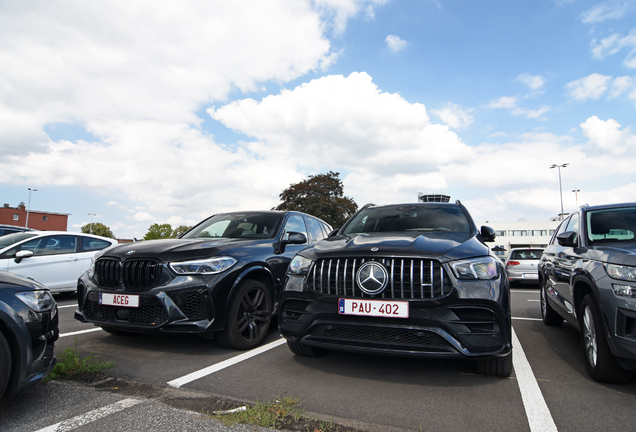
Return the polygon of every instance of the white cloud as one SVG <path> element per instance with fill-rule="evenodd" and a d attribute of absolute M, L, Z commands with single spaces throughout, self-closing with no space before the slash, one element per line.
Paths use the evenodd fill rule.
<path fill-rule="evenodd" d="M 615 1 L 606 1 L 596 5 L 584 12 L 581 16 L 583 23 L 588 23 L 590 24 L 602 22 L 608 20 L 619 19 L 625 16 L 631 6 L 630 1 Z"/>
<path fill-rule="evenodd" d="M 622 154 L 629 153 L 636 150 L 636 136 L 629 127 L 620 131 L 621 126 L 618 122 L 612 119 L 605 121 L 601 120 L 596 116 L 592 116 L 580 125 L 586 137 L 588 137 L 590 144 L 613 154 Z"/>
<path fill-rule="evenodd" d="M 456 104 L 448 102 L 445 107 L 439 110 L 433 110 L 434 113 L 438 115 L 445 124 L 452 128 L 462 128 L 471 124 L 474 120 L 473 116 L 469 114 L 474 110 L 472 108 L 468 109 L 462 109 Z"/>
<path fill-rule="evenodd" d="M 628 35 L 623 37 L 616 33 L 613 34 L 601 40 L 600 42 L 595 39 L 592 40 L 592 55 L 594 59 L 602 60 L 609 56 L 616 54 L 625 48 L 627 52 L 627 55 L 623 63 L 627 68 L 636 68 L 636 29 L 633 29 Z"/>
<path fill-rule="evenodd" d="M 385 39 L 388 48 L 393 52 L 397 52 L 401 50 L 406 47 L 407 43 L 407 42 L 403 40 L 399 37 L 395 35 L 388 35 Z"/>
<path fill-rule="evenodd" d="M 490 108 L 499 108 L 512 109 L 516 107 L 517 99 L 518 98 L 514 97 L 505 96 L 498 99 L 490 101 L 487 107 Z"/>
<path fill-rule="evenodd" d="M 610 97 L 617 97 L 625 92 L 630 90 L 634 85 L 634 81 L 632 77 L 626 76 L 621 77 L 617 77 L 612 84 L 610 91 Z"/>
<path fill-rule="evenodd" d="M 527 118 L 539 118 L 550 110 L 550 106 L 543 106 L 536 110 L 531 110 L 519 108 L 516 108 L 511 111 L 511 114 L 519 116 L 524 116 Z"/>
<path fill-rule="evenodd" d="M 534 76 L 526 73 L 524 73 L 517 76 L 515 80 L 521 82 L 525 84 L 532 90 L 540 90 L 545 85 L 545 80 L 542 76 L 538 75 Z"/>
<path fill-rule="evenodd" d="M 599 99 L 608 88 L 608 84 L 612 77 L 610 76 L 606 76 L 596 73 L 590 75 L 568 83 L 566 87 L 571 98 L 579 100 L 594 99 Z"/>

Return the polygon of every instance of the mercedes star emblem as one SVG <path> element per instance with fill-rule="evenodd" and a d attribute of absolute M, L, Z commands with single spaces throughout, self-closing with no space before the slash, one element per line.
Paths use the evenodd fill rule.
<path fill-rule="evenodd" d="M 374 261 L 370 261 L 363 264 L 359 269 L 356 276 L 357 283 L 361 290 L 367 294 L 374 295 L 383 291 L 387 285 L 389 277 L 385 267 L 379 263 Z"/>

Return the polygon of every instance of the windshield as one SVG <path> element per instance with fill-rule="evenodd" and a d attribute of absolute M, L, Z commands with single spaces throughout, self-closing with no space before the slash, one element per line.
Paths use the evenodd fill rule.
<path fill-rule="evenodd" d="M 272 238 L 275 234 L 282 218 L 282 214 L 270 213 L 262 213 L 249 212 L 245 213 L 233 213 L 216 215 L 203 222 L 184 235 L 182 238 Z"/>
<path fill-rule="evenodd" d="M 358 213 L 346 228 L 344 234 L 351 235 L 375 232 L 447 232 L 470 233 L 470 225 L 462 209 L 456 205 L 437 205 L 427 204 L 425 205 L 417 205 L 382 207 L 381 208 L 371 207 Z"/>
<path fill-rule="evenodd" d="M 22 233 L 17 233 L 5 235 L 0 237 L 0 249 L 1 249 L 28 238 L 36 236 L 38 234 L 32 233 L 20 232 Z"/>
<path fill-rule="evenodd" d="M 633 242 L 636 230 L 636 207 L 622 207 L 624 208 L 607 209 L 587 212 L 587 225 L 588 237 L 591 244 L 596 244 L 608 242 Z"/>

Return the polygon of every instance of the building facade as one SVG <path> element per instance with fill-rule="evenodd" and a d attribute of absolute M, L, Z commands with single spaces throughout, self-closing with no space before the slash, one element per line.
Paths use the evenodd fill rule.
<path fill-rule="evenodd" d="M 512 222 L 487 222 L 481 225 L 487 225 L 494 229 L 497 235 L 494 243 L 491 247 L 497 256 L 504 260 L 512 249 L 517 248 L 543 248 L 547 246 L 551 238 L 561 221 L 557 217 L 553 220 L 542 222 L 528 222 L 524 221 Z M 504 248 L 505 251 L 499 250 Z"/>
<path fill-rule="evenodd" d="M 69 214 L 57 213 L 29 210 L 28 215 L 28 228 L 47 231 L 67 231 L 68 218 Z M 20 203 L 16 208 L 11 207 L 5 203 L 0 209 L 0 224 L 12 225 L 16 226 L 25 227 L 27 223 L 27 211 L 24 203 Z"/>

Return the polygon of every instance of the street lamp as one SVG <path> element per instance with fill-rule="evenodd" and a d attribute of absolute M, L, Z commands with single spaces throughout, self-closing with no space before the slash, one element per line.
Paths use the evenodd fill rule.
<path fill-rule="evenodd" d="M 89 234 L 92 234 L 92 220 L 93 216 L 97 216 L 97 215 L 93 213 L 93 206 L 91 206 L 91 213 L 87 214 L 91 216 L 89 228 Z"/>
<path fill-rule="evenodd" d="M 30 207 L 31 193 L 34 192 L 38 191 L 38 189 L 36 189 L 28 188 L 29 192 L 29 197 L 27 207 L 27 212 L 26 217 L 25 228 L 28 228 L 29 212 Z"/>
<path fill-rule="evenodd" d="M 550 169 L 554 168 L 558 168 L 559 175 L 559 179 L 560 195 L 561 207 L 560 220 L 563 220 L 563 206 L 562 191 L 561 178 L 560 169 L 568 166 L 568 163 L 566 163 L 561 165 L 555 164 L 550 165 Z"/>

